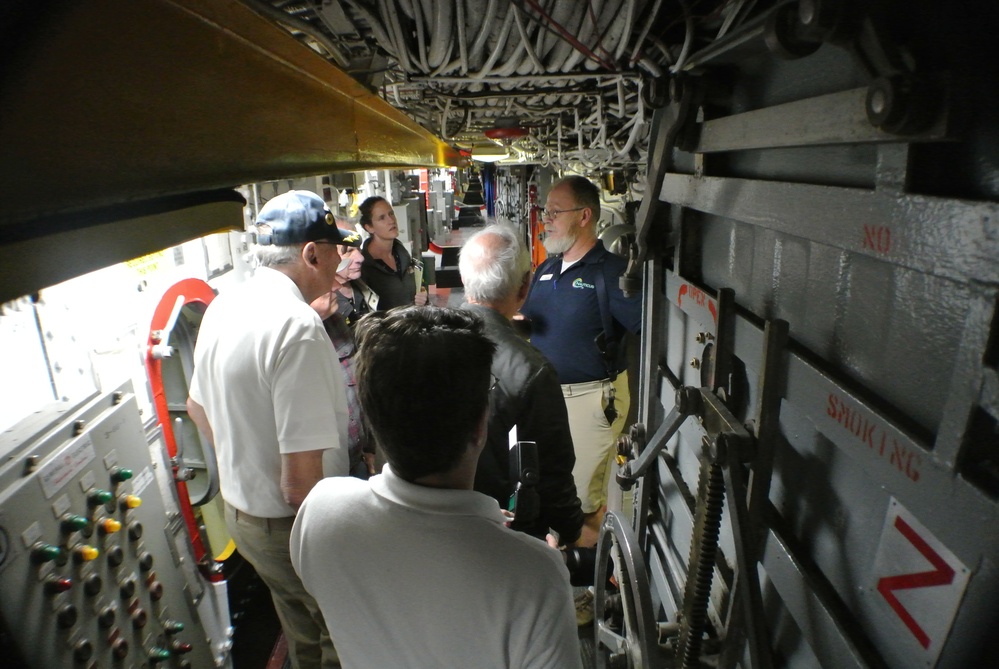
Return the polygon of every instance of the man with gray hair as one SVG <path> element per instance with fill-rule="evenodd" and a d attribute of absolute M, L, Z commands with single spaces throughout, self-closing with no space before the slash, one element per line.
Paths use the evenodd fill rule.
<path fill-rule="evenodd" d="M 258 265 L 250 281 L 220 294 L 205 311 L 195 349 L 195 366 L 187 404 L 190 417 L 215 448 L 227 528 L 240 554 L 252 565 L 270 590 L 287 643 L 293 669 L 331 669 L 340 665 L 317 603 L 305 590 L 291 565 L 289 539 L 296 512 L 310 490 L 323 476 L 324 455 L 327 451 L 328 475 L 347 475 L 347 413 L 343 375 L 332 343 L 310 302 L 330 291 L 340 260 L 338 245 L 358 246 L 360 236 L 339 229 L 321 197 L 307 191 L 293 191 L 274 197 L 261 208 L 257 218 L 257 243 L 252 250 Z"/>
<path fill-rule="evenodd" d="M 505 508 L 517 483 L 511 471 L 510 456 L 511 430 L 516 428 L 516 440 L 536 442 L 539 479 L 536 486 L 540 511 L 535 519 L 515 519 L 511 527 L 542 538 L 553 529 L 563 543 L 573 544 L 580 535 L 583 517 L 572 474 L 575 459 L 566 409 L 554 367 L 532 346 L 515 332 L 510 320 L 524 302 L 530 282 L 530 258 L 514 230 L 503 225 L 491 225 L 471 236 L 463 246 L 458 259 L 467 304 L 462 307 L 478 315 L 485 322 L 485 334 L 498 346 L 491 368 L 497 383 L 491 394 L 487 442 L 479 460 L 474 489 L 496 498 Z"/>

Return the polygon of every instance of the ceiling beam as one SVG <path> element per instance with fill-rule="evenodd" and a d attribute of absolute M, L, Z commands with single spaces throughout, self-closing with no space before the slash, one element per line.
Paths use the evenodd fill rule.
<path fill-rule="evenodd" d="M 0 70 L 0 236 L 5 226 L 126 203 L 269 180 L 350 170 L 460 165 L 462 156 L 276 24 L 235 0 L 80 0 L 48 5 L 44 11 L 22 12 L 20 22 L 4 32 L 16 37 Z"/>

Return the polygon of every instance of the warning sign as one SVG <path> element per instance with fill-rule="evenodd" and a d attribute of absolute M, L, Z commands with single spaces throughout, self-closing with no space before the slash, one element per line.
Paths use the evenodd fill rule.
<path fill-rule="evenodd" d="M 885 521 L 875 559 L 874 570 L 875 581 L 874 586 L 875 596 L 891 613 L 886 617 L 898 623 L 899 643 L 893 645 L 907 648 L 909 657 L 922 659 L 926 666 L 933 666 L 944 644 L 968 583 L 969 569 L 896 500 L 892 499 Z"/>

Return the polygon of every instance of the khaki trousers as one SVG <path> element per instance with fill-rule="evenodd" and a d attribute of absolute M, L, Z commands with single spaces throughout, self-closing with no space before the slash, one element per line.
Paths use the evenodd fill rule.
<path fill-rule="evenodd" d="M 630 398 L 627 372 L 621 372 L 613 383 L 608 380 L 562 385 L 576 459 L 573 474 L 583 513 L 588 514 L 598 511 L 607 503 L 607 493 L 616 453 L 616 444 L 622 430 L 630 408 Z M 613 387 L 617 417 L 613 423 L 609 425 L 604 412 Z"/>
<path fill-rule="evenodd" d="M 226 502 L 225 507 L 226 526 L 240 553 L 254 568 L 269 590 L 288 645 L 288 653 L 293 669 L 340 669 L 340 663 L 317 602 L 306 592 L 291 563 L 289 543 L 294 518 L 260 518 L 237 510 Z"/>

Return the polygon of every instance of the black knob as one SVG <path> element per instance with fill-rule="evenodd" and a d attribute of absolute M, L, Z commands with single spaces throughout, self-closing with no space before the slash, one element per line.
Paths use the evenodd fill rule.
<path fill-rule="evenodd" d="M 134 595 L 136 587 L 136 579 L 129 577 L 120 583 L 120 594 L 123 599 L 129 599 Z"/>
<path fill-rule="evenodd" d="M 131 541 L 138 541 L 142 537 L 143 533 L 143 527 L 140 521 L 134 521 L 128 524 L 128 536 Z"/>
<path fill-rule="evenodd" d="M 68 628 L 74 626 L 78 618 L 78 612 L 75 606 L 71 604 L 66 604 L 58 609 L 57 616 L 57 623 L 60 628 Z"/>
<path fill-rule="evenodd" d="M 97 618 L 99 626 L 105 629 L 109 628 L 113 625 L 116 618 L 116 608 L 109 606 L 105 606 L 98 614 Z"/>
<path fill-rule="evenodd" d="M 103 584 L 101 576 L 97 574 L 91 574 L 84 579 L 84 591 L 87 596 L 95 596 L 101 591 Z"/>
<path fill-rule="evenodd" d="M 138 557 L 138 564 L 141 571 L 148 572 L 152 568 L 154 561 L 153 555 L 147 551 L 141 551 Z"/>
<path fill-rule="evenodd" d="M 124 561 L 124 554 L 120 546 L 114 546 L 106 551 L 108 563 L 113 567 L 118 567 Z"/>
<path fill-rule="evenodd" d="M 134 629 L 141 629 L 148 623 L 148 615 L 145 610 L 138 606 L 131 614 L 132 625 Z"/>
<path fill-rule="evenodd" d="M 128 655 L 129 649 L 129 645 L 127 640 L 119 637 L 111 644 L 113 656 L 117 659 L 123 659 Z"/>
<path fill-rule="evenodd" d="M 84 663 L 90 660 L 94 652 L 93 644 L 88 639 L 82 639 L 74 645 L 73 650 L 74 659 L 80 663 Z"/>

